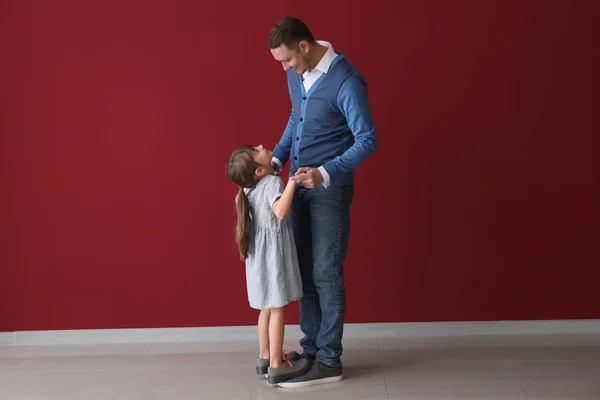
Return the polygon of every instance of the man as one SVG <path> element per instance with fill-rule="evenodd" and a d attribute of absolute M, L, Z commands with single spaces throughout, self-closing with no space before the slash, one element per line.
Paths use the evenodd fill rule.
<path fill-rule="evenodd" d="M 273 165 L 279 171 L 289 159 L 291 163 L 290 175 L 302 183 L 294 195 L 290 217 L 297 247 L 304 292 L 304 296 L 300 301 L 300 325 L 305 337 L 300 342 L 304 351 L 303 356 L 313 363 L 306 375 L 278 384 L 282 387 L 302 387 L 341 380 L 343 371 L 341 361 L 343 328 L 345 313 L 345 294 L 343 267 L 350 229 L 350 210 L 354 188 L 354 169 L 375 152 L 378 143 L 368 101 L 365 80 L 343 54 L 336 53 L 329 42 L 315 41 L 307 26 L 297 18 L 286 17 L 279 20 L 271 30 L 269 38 L 271 53 L 287 73 L 288 87 L 292 105 L 292 112 L 282 137 L 274 151 Z"/>

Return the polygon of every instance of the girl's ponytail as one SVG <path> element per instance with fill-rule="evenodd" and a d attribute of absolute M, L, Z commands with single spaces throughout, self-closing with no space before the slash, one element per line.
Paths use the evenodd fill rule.
<path fill-rule="evenodd" d="M 237 225 L 236 226 L 236 241 L 239 251 L 240 257 L 242 261 L 247 259 L 251 249 L 251 237 L 253 230 L 250 205 L 246 194 L 243 188 L 251 188 L 255 186 L 257 182 L 256 175 L 256 170 L 262 166 L 253 159 L 256 149 L 249 145 L 243 145 L 234 150 L 230 158 L 226 169 L 228 178 L 240 188 L 236 198 Z"/>
<path fill-rule="evenodd" d="M 239 248 L 240 258 L 242 261 L 247 259 L 250 249 L 252 226 L 252 221 L 250 213 L 250 208 L 247 196 L 244 192 L 243 188 L 240 187 L 236 200 L 237 221 L 236 232 L 236 242 Z"/>

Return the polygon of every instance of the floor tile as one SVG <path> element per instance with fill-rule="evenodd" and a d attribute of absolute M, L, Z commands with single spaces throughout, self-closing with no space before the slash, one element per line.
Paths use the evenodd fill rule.
<path fill-rule="evenodd" d="M 514 374 L 520 369 L 518 363 L 482 363 L 457 361 L 456 363 L 424 365 L 416 367 L 412 364 L 383 365 L 387 389 L 390 399 L 408 398 L 413 399 L 450 399 L 466 397 L 471 398 L 508 399 L 527 399 Z"/>
<path fill-rule="evenodd" d="M 143 357 L 138 368 L 141 369 L 171 369 L 194 368 L 219 367 L 239 367 L 244 366 L 250 369 L 254 369 L 256 365 L 256 360 L 257 354 L 254 352 L 241 352 L 237 353 L 227 352 L 225 353 L 206 353 L 184 354 L 164 354 L 148 355 Z"/>
<path fill-rule="evenodd" d="M 229 368 L 180 369 L 162 370 L 148 370 L 134 372 L 131 378 L 119 396 L 118 400 L 160 400 L 164 399 L 177 400 L 249 399 L 251 395 L 253 386 L 258 377 L 249 368 Z"/>
<path fill-rule="evenodd" d="M 258 349 L 256 340 L 186 343 L 32 346 L 0 346 L 0 400 L 89 399 L 93 400 L 182 399 L 222 400 L 241 399 L 301 399 L 426 400 L 525 400 L 527 394 L 531 400 L 585 400 L 600 399 L 600 343 L 588 336 L 549 336 L 543 337 L 521 336 L 483 337 L 363 339 L 351 338 L 344 341 L 343 365 L 345 379 L 341 382 L 301 389 L 285 389 L 269 386 L 264 378 L 256 376 L 254 368 Z M 301 351 L 297 339 L 289 338 L 284 342 L 287 350 Z"/>
<path fill-rule="evenodd" d="M 409 337 L 387 338 L 382 338 L 378 339 L 379 343 L 379 349 L 383 350 L 406 349 L 414 348 L 415 349 L 423 348 L 427 349 L 446 348 L 469 347 L 489 347 L 494 346 L 494 338 L 487 336 L 459 336 L 457 337 Z"/>
<path fill-rule="evenodd" d="M 51 372 L 23 373 L 15 374 L 20 380 L 21 384 L 25 384 L 29 387 L 16 398 L 20 400 L 115 400 L 125 385 L 131 375 L 131 371 L 71 371 L 67 372 Z"/>
<path fill-rule="evenodd" d="M 60 345 L 38 346 L 29 345 L 19 346 L 0 346 L 0 358 L 5 357 L 41 357 L 64 356 L 90 356 L 113 355 L 145 354 L 151 346 L 151 344 L 91 344 L 89 345 Z"/>
<path fill-rule="evenodd" d="M 382 361 L 384 366 L 389 364 L 393 365 L 398 364 L 410 365 L 415 367 L 452 364 L 458 362 L 490 362 L 507 361 L 504 357 L 504 353 L 501 349 L 494 348 L 460 347 L 462 348 L 414 349 L 390 350 L 381 350 Z"/>
<path fill-rule="evenodd" d="M 413 348 L 381 350 L 383 362 L 384 364 L 398 362 L 411 363 L 415 365 L 427 364 L 426 365 L 460 362 L 515 362 L 538 361 L 565 361 L 569 360 L 600 361 L 600 346 L 570 346 L 506 347 L 494 346 L 492 347 L 467 347 L 445 348 Z"/>
<path fill-rule="evenodd" d="M 23 358 L 0 358 L 0 373 L 7 372 L 11 372 L 18 368 L 19 365 L 23 362 Z"/>
<path fill-rule="evenodd" d="M 431 399 L 446 400 L 515 400 L 515 397 L 500 397 L 496 396 L 490 397 L 473 397 L 469 396 L 469 397 L 444 396 L 442 397 L 436 397 Z M 420 397 L 404 396 L 402 397 L 390 397 L 389 400 L 424 400 Z M 516 400 L 522 400 L 526 398 L 520 397 Z"/>
<path fill-rule="evenodd" d="M 442 348 L 471 347 L 533 347 L 556 346 L 600 346 L 600 335 L 584 334 L 586 335 L 515 335 L 499 336 L 487 335 L 440 337 L 411 337 L 379 338 L 379 349 L 427 348 L 429 349 Z"/>
<path fill-rule="evenodd" d="M 258 354 L 258 342 L 252 341 L 225 341 L 223 342 L 192 342 L 170 343 L 156 343 L 152 345 L 148 351 L 148 355 L 181 354 L 210 353 L 220 352 L 227 353 L 243 352 L 248 353 L 253 352 Z"/>
<path fill-rule="evenodd" d="M 0 399 L 4 400 L 13 399 L 18 399 L 20 395 L 23 395 L 27 390 L 31 388 L 31 383 L 22 377 L 8 373 L 0 372 Z"/>
<path fill-rule="evenodd" d="M 566 396 L 568 397 L 562 397 L 562 396 L 558 398 L 557 397 L 551 398 L 553 397 L 530 397 L 529 400 L 558 400 L 556 399 L 565 400 L 598 400 L 598 396 L 591 396 L 593 397 L 587 396 L 582 396 L 572 397 Z"/>
<path fill-rule="evenodd" d="M 45 357 L 25 358 L 22 363 L 18 366 L 17 371 L 21 372 L 30 371 L 69 371 L 92 370 L 134 370 L 138 367 L 143 356 L 135 355 L 124 355 L 122 356 L 67 356 Z"/>
<path fill-rule="evenodd" d="M 558 346 L 533 346 L 511 347 L 498 347 L 503 360 L 514 361 L 573 361 L 577 360 L 582 361 L 596 361 L 600 362 L 600 346 L 567 346 L 562 345 Z"/>
<path fill-rule="evenodd" d="M 517 376 L 518 380 L 525 391 L 530 398 L 558 398 L 581 397 L 594 397 L 600 400 L 600 363 L 580 361 L 569 361 L 565 362 L 551 362 L 525 363 L 523 368 Z"/>

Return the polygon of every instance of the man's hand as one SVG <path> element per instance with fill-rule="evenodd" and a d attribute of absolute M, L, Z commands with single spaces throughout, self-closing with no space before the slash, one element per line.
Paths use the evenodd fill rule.
<path fill-rule="evenodd" d="M 323 183 L 323 177 L 319 169 L 307 167 L 299 168 L 294 177 L 290 178 L 300 183 L 302 183 L 305 188 L 315 188 Z"/>

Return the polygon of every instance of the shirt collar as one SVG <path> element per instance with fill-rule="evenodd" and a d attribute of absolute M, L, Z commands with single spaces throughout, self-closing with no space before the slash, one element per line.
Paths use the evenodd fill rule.
<path fill-rule="evenodd" d="M 337 55 L 335 52 L 331 43 L 324 41 L 318 40 L 317 43 L 328 48 L 328 49 L 314 69 L 319 71 L 323 73 L 327 73 L 333 61 Z"/>

